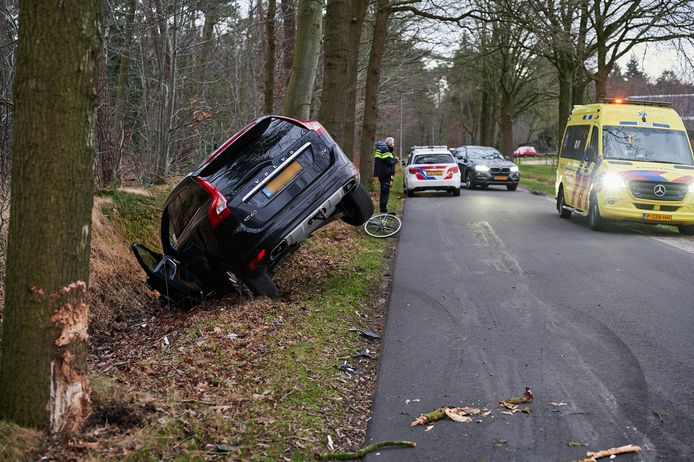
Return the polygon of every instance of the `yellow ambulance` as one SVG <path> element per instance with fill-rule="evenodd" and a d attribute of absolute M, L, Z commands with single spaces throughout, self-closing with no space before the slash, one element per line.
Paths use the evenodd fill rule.
<path fill-rule="evenodd" d="M 682 234 L 694 235 L 694 161 L 691 147 L 684 124 L 678 114 L 666 103 L 624 99 L 601 99 L 599 103 L 574 107 L 566 128 L 560 150 L 555 185 L 557 211 L 562 218 L 568 218 L 574 212 L 588 215 L 590 228 L 594 230 L 604 229 L 610 220 L 674 224 Z"/>

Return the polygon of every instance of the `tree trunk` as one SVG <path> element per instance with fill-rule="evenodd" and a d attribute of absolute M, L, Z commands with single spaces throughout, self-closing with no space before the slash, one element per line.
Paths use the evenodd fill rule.
<path fill-rule="evenodd" d="M 117 159 L 115 163 L 119 163 L 119 158 L 122 157 L 121 149 L 124 130 L 125 108 L 127 102 L 128 74 L 130 55 L 130 49 L 132 45 L 133 35 L 133 25 L 136 9 L 137 0 L 129 0 L 126 21 L 124 43 L 121 53 L 119 66 L 118 83 L 116 88 L 116 92 L 112 140 L 117 146 Z M 118 165 L 114 165 L 114 172 L 118 167 Z"/>
<path fill-rule="evenodd" d="M 293 61 L 293 51 L 295 46 L 296 28 L 294 5 L 293 0 L 281 0 L 281 7 L 283 18 L 283 66 L 283 82 L 287 82 L 290 75 Z"/>
<path fill-rule="evenodd" d="M 312 93 L 318 64 L 321 37 L 323 0 L 299 0 L 297 20 L 297 32 L 293 63 L 285 103 L 285 115 L 302 120 L 307 120 L 310 114 Z"/>
<path fill-rule="evenodd" d="M 267 54 L 265 64 L 265 77 L 264 100 L 264 112 L 270 115 L 273 111 L 274 90 L 275 80 L 275 55 L 276 49 L 275 26 L 276 0 L 268 0 L 268 6 L 266 22 Z"/>
<path fill-rule="evenodd" d="M 116 155 L 115 147 L 113 143 L 112 134 L 113 126 L 110 102 L 109 79 L 107 68 L 108 53 L 105 45 L 107 37 L 104 35 L 101 57 L 99 61 L 99 77 L 97 91 L 98 98 L 97 115 L 97 146 L 98 186 L 101 188 L 111 185 L 114 179 Z M 108 1 L 102 0 L 102 18 L 105 18 L 108 13 Z M 102 29 L 105 35 L 108 29 L 105 25 Z"/>
<path fill-rule="evenodd" d="M 350 12 L 350 0 L 327 0 L 326 27 L 324 38 L 324 70 L 319 119 L 338 144 L 342 145 L 344 133 L 347 99 L 346 84 L 345 80 L 348 75 L 350 50 L 349 46 Z"/>
<path fill-rule="evenodd" d="M 355 159 L 354 146 L 356 118 L 356 103 L 358 84 L 358 77 L 359 55 L 364 19 L 368 2 L 365 0 L 352 0 L 351 5 L 351 14 L 349 36 L 350 52 L 348 69 L 346 83 L 347 87 L 346 110 L 343 140 L 343 150 L 351 159 Z"/>
<path fill-rule="evenodd" d="M 499 121 L 501 142 L 500 143 L 500 150 L 502 154 L 508 156 L 512 155 L 513 151 L 513 103 L 512 96 L 508 95 L 502 95 L 500 103 L 500 114 Z"/>
<path fill-rule="evenodd" d="M 570 62 L 566 61 L 558 60 L 556 65 L 558 76 L 559 93 L 558 108 L 557 143 L 557 149 L 560 146 L 562 139 L 566 123 L 571 112 L 572 96 L 572 82 L 573 70 L 570 66 Z"/>
<path fill-rule="evenodd" d="M 374 147 L 378 108 L 378 93 L 380 78 L 381 65 L 387 37 L 390 8 L 389 0 L 378 0 L 378 8 L 368 66 L 365 92 L 363 120 L 361 133 L 360 152 L 360 170 L 361 182 L 368 187 L 373 179 L 374 155 Z"/>
<path fill-rule="evenodd" d="M 491 146 L 493 143 L 493 130 L 489 129 L 494 125 L 492 114 L 491 116 L 491 99 L 489 94 L 487 91 L 483 91 L 481 97 L 480 120 L 479 127 L 480 125 L 480 145 L 485 146 Z"/>
<path fill-rule="evenodd" d="M 84 302 L 89 272 L 90 237 L 93 182 L 95 111 L 98 61 L 101 46 L 99 34 L 100 0 L 64 0 L 58 9 L 54 3 L 41 0 L 26 0 L 21 3 L 20 32 L 17 57 L 14 159 L 12 177 L 12 211 L 9 228 L 5 307 L 0 359 L 0 417 L 28 426 L 47 428 L 53 431 L 73 431 L 79 428 L 90 411 L 89 386 L 86 374 L 86 359 L 88 308 Z"/>
<path fill-rule="evenodd" d="M 206 101 L 207 86 L 206 82 L 209 80 L 208 69 L 208 64 L 209 56 L 214 44 L 213 37 L 214 27 L 218 20 L 218 12 L 219 0 L 206 0 L 205 5 L 204 14 L 205 20 L 203 28 L 202 45 L 200 53 L 198 70 L 199 74 L 198 80 L 200 86 L 199 97 Z"/>

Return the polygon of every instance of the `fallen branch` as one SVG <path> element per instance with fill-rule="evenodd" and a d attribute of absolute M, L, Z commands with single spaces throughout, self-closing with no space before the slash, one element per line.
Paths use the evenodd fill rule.
<path fill-rule="evenodd" d="M 356 451 L 344 451 L 320 453 L 316 454 L 316 460 L 350 460 L 363 458 L 366 454 L 387 446 L 408 447 L 416 447 L 416 443 L 412 441 L 400 441 L 395 440 L 391 441 L 385 441 L 372 444 Z"/>
<path fill-rule="evenodd" d="M 410 424 L 412 426 L 423 425 L 439 420 L 443 419 L 447 416 L 444 408 L 438 408 L 438 409 L 422 415 Z"/>
<path fill-rule="evenodd" d="M 624 454 L 627 453 L 640 452 L 641 448 L 638 446 L 629 444 L 625 446 L 614 448 L 609 449 L 596 452 L 587 452 L 587 457 L 579 462 L 594 462 L 598 459 L 614 455 Z"/>

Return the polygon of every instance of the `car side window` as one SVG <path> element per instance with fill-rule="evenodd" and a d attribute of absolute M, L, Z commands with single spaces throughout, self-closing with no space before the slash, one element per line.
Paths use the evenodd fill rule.
<path fill-rule="evenodd" d="M 599 129 L 597 126 L 593 126 L 591 131 L 590 140 L 588 147 L 585 153 L 585 160 L 590 163 L 596 162 L 597 158 L 598 148 L 599 133 Z"/>
<path fill-rule="evenodd" d="M 590 125 L 575 125 L 567 127 L 566 132 L 560 154 L 561 158 L 566 158 L 582 160 L 590 128 Z"/>

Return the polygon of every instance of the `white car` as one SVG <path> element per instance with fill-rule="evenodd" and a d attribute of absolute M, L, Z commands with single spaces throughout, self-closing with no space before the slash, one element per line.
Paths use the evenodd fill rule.
<path fill-rule="evenodd" d="M 457 162 L 446 146 L 430 146 L 426 147 L 414 146 L 411 152 L 404 176 L 404 192 L 409 197 L 415 196 L 415 192 L 423 191 L 440 190 L 450 192 L 455 196 L 460 196 L 461 179 L 460 172 Z"/>

